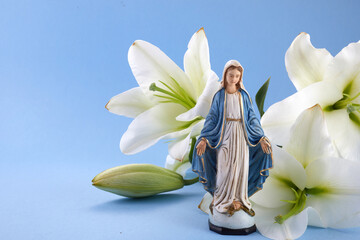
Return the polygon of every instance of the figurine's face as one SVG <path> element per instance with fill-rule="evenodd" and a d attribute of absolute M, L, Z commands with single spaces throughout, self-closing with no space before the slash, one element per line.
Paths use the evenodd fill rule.
<path fill-rule="evenodd" d="M 241 72 L 239 70 L 235 69 L 230 69 L 232 70 L 228 70 L 226 74 L 226 80 L 227 84 L 231 85 L 236 84 L 240 81 L 241 76 Z"/>

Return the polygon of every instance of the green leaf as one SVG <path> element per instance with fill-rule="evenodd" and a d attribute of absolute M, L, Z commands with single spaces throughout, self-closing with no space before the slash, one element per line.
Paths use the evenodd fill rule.
<path fill-rule="evenodd" d="M 192 158 L 196 142 L 196 137 L 192 137 L 191 142 L 191 146 L 189 154 L 189 160 L 191 164 L 192 162 Z"/>
<path fill-rule="evenodd" d="M 265 83 L 263 85 L 258 91 L 255 97 L 256 103 L 261 117 L 263 116 L 264 112 L 263 110 L 265 98 L 267 93 L 268 88 L 270 79 L 272 77 L 269 77 Z"/>

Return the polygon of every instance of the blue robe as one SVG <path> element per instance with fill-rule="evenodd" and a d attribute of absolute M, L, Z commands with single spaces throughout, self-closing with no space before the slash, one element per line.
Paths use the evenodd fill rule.
<path fill-rule="evenodd" d="M 217 167 L 216 150 L 221 146 L 226 124 L 226 97 L 225 90 L 223 87 L 214 95 L 211 107 L 205 121 L 204 126 L 198 139 L 195 145 L 196 147 L 201 139 L 205 138 L 207 144 L 205 152 L 202 156 L 198 156 L 196 149 L 194 149 L 192 163 L 192 168 L 199 176 L 199 180 L 204 186 L 205 190 L 213 195 L 216 187 L 216 177 Z M 269 174 L 269 169 L 273 167 L 272 158 L 272 154 L 268 154 L 264 153 L 259 142 L 265 136 L 259 120 L 255 114 L 249 94 L 244 89 L 239 89 L 241 96 L 241 116 L 244 129 L 246 129 L 245 136 L 249 149 L 249 164 L 248 187 L 248 195 L 249 197 L 262 188 L 262 186 Z"/>

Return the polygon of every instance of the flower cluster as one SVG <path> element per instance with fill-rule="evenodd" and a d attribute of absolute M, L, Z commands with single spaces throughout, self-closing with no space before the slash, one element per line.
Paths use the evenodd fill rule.
<path fill-rule="evenodd" d="M 358 173 L 360 168 L 360 42 L 350 44 L 334 57 L 325 49 L 317 49 L 312 46 L 309 35 L 305 33 L 300 33 L 293 42 L 287 52 L 285 58 L 286 67 L 290 78 L 298 92 L 287 98 L 271 106 L 263 116 L 261 122 L 265 132 L 274 145 L 273 154 L 275 166 L 262 190 L 251 198 L 256 212 L 256 223 L 259 230 L 264 236 L 274 239 L 292 239 L 300 237 L 309 225 L 324 227 L 340 228 L 360 226 L 360 177 Z"/>
<path fill-rule="evenodd" d="M 219 88 L 218 76 L 211 69 L 209 55 L 209 48 L 203 27 L 192 36 L 184 57 L 184 71 L 179 68 L 172 60 L 157 47 L 145 41 L 138 40 L 133 43 L 128 52 L 128 60 L 132 71 L 139 86 L 124 92 L 111 98 L 106 107 L 110 112 L 129 117 L 135 118 L 122 137 L 120 143 L 121 151 L 126 154 L 135 154 L 153 145 L 161 139 L 172 139 L 169 145 L 169 155 L 165 166 L 184 175 L 186 169 L 190 167 L 189 160 L 190 146 L 193 138 L 199 135 L 210 107 L 212 97 Z"/>
<path fill-rule="evenodd" d="M 261 122 L 266 134 L 271 137 L 276 144 L 283 145 L 288 141 L 290 127 L 304 110 L 318 104 L 322 107 L 330 136 L 333 141 L 335 146 L 341 157 L 355 161 L 360 161 L 360 41 L 356 43 L 351 43 L 334 57 L 325 49 L 317 49 L 312 46 L 309 35 L 305 33 L 300 33 L 293 42 L 287 52 L 285 58 L 285 62 L 289 77 L 295 86 L 298 92 L 283 100 L 271 106 L 263 116 Z"/>
<path fill-rule="evenodd" d="M 322 109 L 319 105 L 315 106 L 302 112 L 290 129 L 288 142 L 284 144 L 282 148 L 274 146 L 273 153 L 275 168 L 271 171 L 262 191 L 260 191 L 251 198 L 256 212 L 255 221 L 259 230 L 264 236 L 274 239 L 292 239 L 300 237 L 304 232 L 308 224 L 316 226 L 338 228 L 359 226 L 360 208 L 356 203 L 360 202 L 360 177 L 358 173 L 360 169 L 360 163 L 341 158 L 335 149 L 328 133 Z"/>
<path fill-rule="evenodd" d="M 309 225 L 324 227 L 340 228 L 360 226 L 360 161 L 360 42 L 350 44 L 334 57 L 325 49 L 317 49 L 312 46 L 309 34 L 301 33 L 295 39 L 286 53 L 285 62 L 289 77 L 298 92 L 271 106 L 260 119 L 266 135 L 272 141 L 274 166 L 262 190 L 250 198 L 256 213 L 255 218 L 257 227 L 261 234 L 272 239 L 292 239 L 300 237 Z M 190 165 L 190 152 L 202 128 L 210 107 L 212 98 L 220 86 L 217 75 L 211 70 L 208 44 L 203 27 L 192 36 L 184 57 L 184 72 L 156 46 L 141 40 L 135 41 L 129 49 L 128 58 L 130 66 L 139 86 L 111 98 L 106 107 L 110 112 L 134 118 L 120 142 L 120 148 L 124 154 L 135 154 L 153 145 L 161 139 L 171 139 L 165 170 L 158 167 L 141 166 L 135 165 L 113 169 L 98 175 L 94 180 L 94 185 L 104 190 L 131 197 L 141 197 L 176 189 L 193 182 L 187 182 L 182 179 Z M 212 197 L 208 192 L 199 206 L 203 211 L 208 212 Z M 140 185 L 144 188 L 143 192 L 128 191 L 128 187 L 125 183 L 135 189 Z M 149 178 L 154 182 L 149 181 L 149 189 L 142 183 Z M 160 184 L 163 178 L 170 178 L 169 183 Z M 136 178 L 127 178 L 128 173 L 136 173 Z M 162 187 L 154 191 L 153 182 Z"/>

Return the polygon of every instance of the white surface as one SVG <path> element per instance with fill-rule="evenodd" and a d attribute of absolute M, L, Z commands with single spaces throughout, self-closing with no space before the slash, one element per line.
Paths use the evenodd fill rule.
<path fill-rule="evenodd" d="M 248 228 L 254 225 L 255 223 L 254 218 L 242 210 L 238 211 L 237 211 L 231 216 L 228 214 L 224 214 L 220 213 L 214 209 L 213 210 L 213 214 L 209 213 L 209 219 L 211 223 L 217 226 L 232 229 L 237 229 Z"/>

